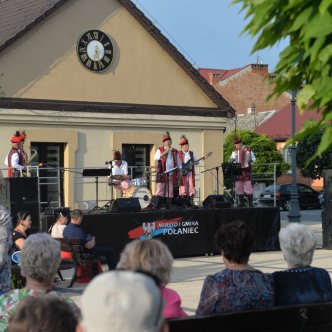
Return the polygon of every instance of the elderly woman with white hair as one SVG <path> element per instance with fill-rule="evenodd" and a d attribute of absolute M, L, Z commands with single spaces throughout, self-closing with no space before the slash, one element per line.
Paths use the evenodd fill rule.
<path fill-rule="evenodd" d="M 288 269 L 283 271 L 274 272 L 273 275 L 275 291 L 275 305 L 284 305 L 331 301 L 332 299 L 332 291 L 331 280 L 328 272 L 324 269 L 311 266 L 316 245 L 316 239 L 315 235 L 307 226 L 296 223 L 291 223 L 280 230 L 279 235 L 280 246 L 285 259 L 287 263 Z"/>
<path fill-rule="evenodd" d="M 20 300 L 33 296 L 41 296 L 45 294 L 48 294 L 57 296 L 71 307 L 73 314 L 79 319 L 81 315 L 80 310 L 73 301 L 69 298 L 64 297 L 57 293 L 53 289 L 53 282 L 60 264 L 60 243 L 54 239 L 49 235 L 45 233 L 37 233 L 29 236 L 24 242 L 20 255 L 20 260 L 19 264 L 21 269 L 22 276 L 26 278 L 26 284 L 25 288 L 12 290 L 0 296 L 0 331 L 7 331 L 9 318 L 15 310 Z"/>

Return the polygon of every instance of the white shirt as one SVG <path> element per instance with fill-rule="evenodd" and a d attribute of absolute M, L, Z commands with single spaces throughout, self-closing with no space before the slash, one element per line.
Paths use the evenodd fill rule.
<path fill-rule="evenodd" d="M 24 166 L 20 165 L 19 162 L 19 154 L 20 153 L 16 152 L 12 154 L 11 159 L 11 163 L 12 167 L 18 170 L 23 170 L 24 168 Z M 8 153 L 4 161 L 4 163 L 8 168 L 8 157 L 9 153 Z"/>
<path fill-rule="evenodd" d="M 112 161 L 112 170 L 111 175 L 128 175 L 128 163 L 126 161 L 122 160 L 120 166 L 117 165 L 116 166 L 114 161 Z M 112 182 L 117 184 L 121 182 L 122 181 L 113 179 Z"/>
<path fill-rule="evenodd" d="M 174 163 L 172 154 L 173 150 L 172 147 L 167 154 L 166 163 L 166 171 L 168 171 L 173 168 L 174 168 Z M 161 160 L 161 152 L 159 148 L 158 148 L 154 156 L 154 160 L 156 161 Z"/>
<path fill-rule="evenodd" d="M 239 151 L 245 149 L 245 146 L 242 146 L 242 148 L 238 150 L 233 150 L 233 151 L 230 157 L 233 161 L 238 163 L 239 161 Z M 250 150 L 250 151 L 249 159 L 245 161 L 244 165 L 241 167 L 249 167 L 249 163 L 252 163 L 256 161 L 255 155 L 254 154 L 252 150 Z"/>
<path fill-rule="evenodd" d="M 182 164 L 180 158 L 180 154 L 181 152 L 184 153 L 184 159 L 183 163 L 185 163 L 189 161 L 190 157 L 190 153 L 189 151 L 185 152 L 183 151 L 179 151 L 177 158 L 178 162 L 179 169 L 182 169 Z M 194 162 L 197 160 L 194 154 L 193 153 L 193 158 Z"/>

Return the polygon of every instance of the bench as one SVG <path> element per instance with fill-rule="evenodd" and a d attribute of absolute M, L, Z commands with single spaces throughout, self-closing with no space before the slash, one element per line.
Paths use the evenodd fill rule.
<path fill-rule="evenodd" d="M 61 246 L 61 251 L 69 253 L 71 258 L 62 258 L 58 272 L 59 277 L 62 281 L 64 280 L 61 271 L 71 269 L 73 269 L 73 274 L 72 274 L 70 283 L 67 288 L 71 288 L 76 281 L 85 280 L 85 282 L 90 281 L 97 273 L 96 269 L 98 269 L 98 272 L 102 272 L 101 267 L 100 259 L 86 252 L 84 247 L 81 243 L 80 239 L 68 238 L 55 238 L 60 242 Z"/>
<path fill-rule="evenodd" d="M 284 306 L 274 307 L 269 309 L 253 310 L 207 316 L 191 316 L 175 319 L 168 319 L 169 328 L 169 332 L 184 332 L 188 331 L 192 332 L 205 331 L 214 332 L 212 331 L 233 332 L 261 332 L 265 331 L 274 332 L 332 332 L 332 302 L 325 303 L 318 303 Z"/>

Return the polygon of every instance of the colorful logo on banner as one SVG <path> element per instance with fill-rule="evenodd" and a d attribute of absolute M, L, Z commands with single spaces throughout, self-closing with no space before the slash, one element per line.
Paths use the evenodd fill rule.
<path fill-rule="evenodd" d="M 156 236 L 161 235 L 168 235 L 191 234 L 199 234 L 198 225 L 198 221 L 188 220 L 186 221 L 181 217 L 170 219 L 166 219 L 153 222 L 143 222 L 141 226 L 135 228 L 128 232 L 129 239 L 150 239 Z"/>

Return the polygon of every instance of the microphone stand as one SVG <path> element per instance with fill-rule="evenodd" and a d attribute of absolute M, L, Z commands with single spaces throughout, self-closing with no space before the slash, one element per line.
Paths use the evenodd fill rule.
<path fill-rule="evenodd" d="M 206 172 L 211 171 L 215 169 L 217 174 L 217 193 L 219 196 L 219 170 L 220 166 L 218 166 L 202 171 L 201 174 Z"/>

